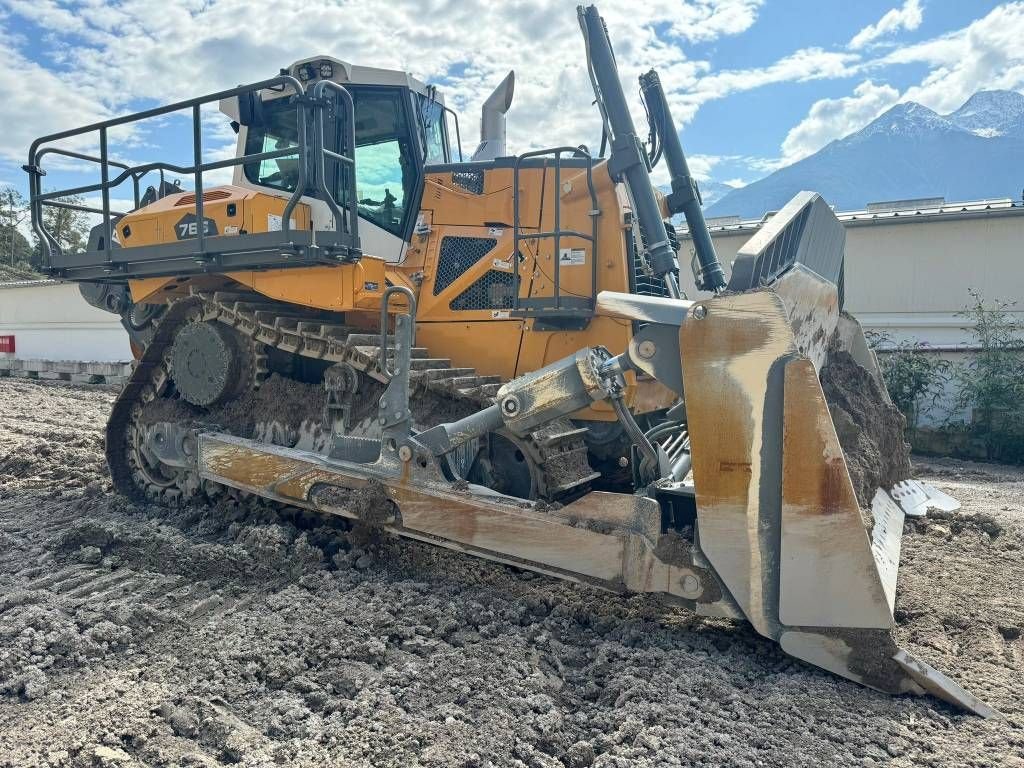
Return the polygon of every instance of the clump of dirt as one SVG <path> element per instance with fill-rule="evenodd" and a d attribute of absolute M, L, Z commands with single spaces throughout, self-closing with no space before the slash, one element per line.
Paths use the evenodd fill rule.
<path fill-rule="evenodd" d="M 868 508 L 877 488 L 890 488 L 893 484 L 910 477 L 910 445 L 904 440 L 905 418 L 887 398 L 874 378 L 846 352 L 832 348 L 821 371 L 820 380 L 860 505 Z"/>
<path fill-rule="evenodd" d="M 241 436 L 251 436 L 258 425 L 273 422 L 296 427 L 304 423 L 322 423 L 326 394 L 322 385 L 304 383 L 273 373 L 257 388 L 248 391 L 220 407 L 209 410 L 206 419 L 220 425 L 232 433 Z"/>

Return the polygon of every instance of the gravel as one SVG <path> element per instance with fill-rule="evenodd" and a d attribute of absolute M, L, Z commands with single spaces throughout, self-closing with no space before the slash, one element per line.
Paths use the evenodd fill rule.
<path fill-rule="evenodd" d="M 646 597 L 618 597 L 418 544 L 346 530 L 340 521 L 223 503 L 177 510 L 134 504 L 112 494 L 102 457 L 102 430 L 113 392 L 0 379 L 0 689 L 0 766 L 430 766 L 891 765 L 1024 766 L 1024 707 L 1021 702 L 1024 614 L 1019 595 L 1024 578 L 1024 471 L 943 460 L 917 464 L 917 473 L 963 501 L 963 510 L 908 523 L 897 608 L 897 633 L 901 643 L 1000 709 L 1004 718 L 982 721 L 931 699 L 884 696 L 790 658 L 744 624 L 696 618 Z"/>

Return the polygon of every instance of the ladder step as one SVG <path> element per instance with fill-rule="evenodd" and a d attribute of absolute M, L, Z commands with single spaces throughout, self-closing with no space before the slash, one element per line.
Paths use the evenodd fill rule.
<path fill-rule="evenodd" d="M 348 342 L 354 346 L 371 346 L 375 349 L 379 348 L 380 336 L 379 334 L 358 333 L 353 333 L 348 336 Z"/>
<path fill-rule="evenodd" d="M 411 370 L 418 371 L 437 369 L 446 369 L 451 367 L 451 362 L 449 359 L 431 358 L 422 357 L 418 358 L 414 356 L 410 363 Z M 423 353 L 427 352 L 424 348 Z"/>
<path fill-rule="evenodd" d="M 589 431 L 584 427 L 562 432 L 542 438 L 541 444 L 545 447 L 551 447 L 570 440 L 581 438 Z"/>
<path fill-rule="evenodd" d="M 474 389 L 484 384 L 500 382 L 500 377 L 494 376 L 489 376 L 470 375 L 466 376 L 461 376 L 453 378 L 450 382 L 452 386 L 458 389 Z"/>
<path fill-rule="evenodd" d="M 426 381 L 437 381 L 448 380 L 462 377 L 463 378 L 470 376 L 474 370 L 470 368 L 449 368 L 447 369 L 430 369 L 419 371 L 415 371 L 416 378 Z"/>

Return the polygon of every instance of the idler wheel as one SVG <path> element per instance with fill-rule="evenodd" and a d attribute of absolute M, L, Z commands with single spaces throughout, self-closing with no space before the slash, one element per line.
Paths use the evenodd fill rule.
<path fill-rule="evenodd" d="M 216 322 L 197 322 L 185 325 L 177 333 L 170 353 L 169 364 L 171 375 L 181 397 L 191 404 L 207 407 L 228 401 L 246 389 L 248 372 L 249 344 L 234 331 L 228 327 Z"/>

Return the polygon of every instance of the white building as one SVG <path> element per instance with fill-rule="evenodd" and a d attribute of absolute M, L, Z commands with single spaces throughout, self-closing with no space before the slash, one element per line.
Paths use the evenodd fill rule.
<path fill-rule="evenodd" d="M 82 298 L 77 284 L 46 280 L 0 283 L 0 337 L 14 336 L 14 353 L 5 355 L 20 360 L 107 362 L 123 362 L 132 360 L 128 337 L 118 316 L 93 307 Z"/>

